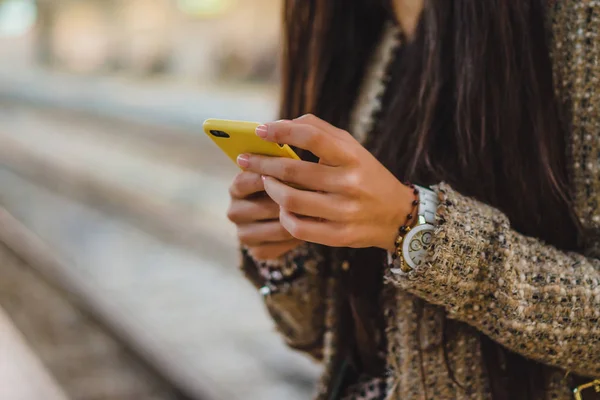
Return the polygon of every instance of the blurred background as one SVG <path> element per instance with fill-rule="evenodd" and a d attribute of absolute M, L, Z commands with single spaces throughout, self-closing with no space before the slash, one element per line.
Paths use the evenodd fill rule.
<path fill-rule="evenodd" d="M 320 368 L 311 361 L 285 348 L 265 312 L 260 297 L 239 271 L 234 227 L 226 220 L 227 188 L 237 170 L 204 135 L 200 125 L 208 117 L 265 121 L 276 117 L 281 0 L 0 0 L 0 400 L 111 399 L 227 399 L 309 399 Z"/>

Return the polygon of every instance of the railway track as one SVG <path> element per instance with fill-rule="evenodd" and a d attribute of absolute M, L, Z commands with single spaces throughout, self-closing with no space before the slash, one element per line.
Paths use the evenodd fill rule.
<path fill-rule="evenodd" d="M 70 306 L 73 326 L 89 324 L 90 335 L 82 334 L 77 347 L 84 349 L 98 337 L 98 346 L 116 357 L 111 361 L 90 358 L 88 365 L 122 366 L 129 373 L 114 371 L 119 376 L 136 376 L 131 385 L 151 394 L 97 397 L 111 400 L 179 398 L 206 399 L 309 399 L 319 369 L 307 359 L 286 349 L 274 331 L 257 295 L 238 273 L 234 234 L 224 217 L 227 184 L 235 169 L 206 145 L 202 137 L 188 131 L 94 117 L 90 115 L 28 105 L 0 100 L 0 204 L 4 209 L 0 223 L 0 236 L 8 251 L 28 268 L 0 269 L 0 280 L 9 275 L 12 289 L 0 291 L 0 304 L 15 321 L 23 309 L 35 310 L 35 304 Z M 28 312 L 25 321 L 16 324 L 36 349 L 36 332 L 57 331 L 69 325 L 47 313 Z M 37 350 L 46 365 L 73 398 L 90 399 L 76 390 L 49 354 L 41 343 Z M 39 293 L 37 304 L 22 293 Z M 66 332 L 54 337 L 75 339 Z M 144 382 L 157 382 L 156 386 L 144 387 Z M 43 315 L 48 321 L 35 324 Z"/>

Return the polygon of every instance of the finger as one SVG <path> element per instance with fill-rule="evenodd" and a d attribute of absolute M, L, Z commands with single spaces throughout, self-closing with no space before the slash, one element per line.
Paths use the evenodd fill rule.
<path fill-rule="evenodd" d="M 314 126 L 315 128 L 323 130 L 331 134 L 342 136 L 347 134 L 346 132 L 332 125 L 323 119 L 319 118 L 312 114 L 306 114 L 302 116 L 293 120 L 293 122 L 303 124 Z"/>
<path fill-rule="evenodd" d="M 247 155 L 247 170 L 262 175 L 270 176 L 284 182 L 292 183 L 303 188 L 316 191 L 331 192 L 337 192 L 341 190 L 339 182 L 342 181 L 336 177 L 339 175 L 334 167 L 310 162 L 279 157 L 272 157 L 257 155 Z"/>
<path fill-rule="evenodd" d="M 357 140 L 348 132 L 332 125 L 326 121 L 319 118 L 312 114 L 306 114 L 302 116 L 293 120 L 292 122 L 314 126 L 315 128 L 320 129 L 335 137 L 337 139 L 344 142 L 357 144 Z"/>
<path fill-rule="evenodd" d="M 307 218 L 301 218 L 281 208 L 279 220 L 282 226 L 294 237 L 299 240 L 335 247 L 352 247 L 353 241 L 345 226 L 339 223 L 329 221 L 325 221 Z"/>
<path fill-rule="evenodd" d="M 234 199 L 231 204 L 227 213 L 227 216 L 230 221 L 236 224 L 244 224 L 264 220 L 269 220 L 278 219 L 280 206 L 269 197 L 265 196 L 257 199 Z"/>
<path fill-rule="evenodd" d="M 276 243 L 269 243 L 249 248 L 248 249 L 249 253 L 254 259 L 266 261 L 267 260 L 274 260 L 279 258 L 288 252 L 294 249 L 303 243 L 303 242 L 297 239 L 293 239 L 288 241 Z"/>
<path fill-rule="evenodd" d="M 264 176 L 264 182 L 265 190 L 270 198 L 287 211 L 305 216 L 320 218 L 337 221 L 342 220 L 345 214 L 343 209 L 333 201 L 331 196 L 323 193 L 296 189 L 281 182 L 274 178 Z"/>
<path fill-rule="evenodd" d="M 269 243 L 273 243 L 292 240 L 293 236 L 277 221 L 273 221 L 269 222 L 257 222 L 238 226 L 238 238 L 241 243 L 247 246 L 254 246 Z"/>
<path fill-rule="evenodd" d="M 251 195 L 258 192 L 264 191 L 264 186 L 260 174 L 252 172 L 244 171 L 236 175 L 232 184 L 229 189 L 229 192 L 232 198 L 242 199 Z"/>
<path fill-rule="evenodd" d="M 343 165 L 349 163 L 352 159 L 345 149 L 347 145 L 346 141 L 341 141 L 338 136 L 310 125 L 292 122 L 274 122 L 268 124 L 259 126 L 256 131 L 259 136 L 266 140 L 277 143 L 283 143 L 307 150 L 324 160 L 326 164 L 334 166 Z"/>

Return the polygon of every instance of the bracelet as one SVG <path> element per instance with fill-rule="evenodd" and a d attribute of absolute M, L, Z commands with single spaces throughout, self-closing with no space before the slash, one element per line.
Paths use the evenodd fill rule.
<path fill-rule="evenodd" d="M 398 233 L 397 237 L 395 241 L 395 249 L 391 256 L 392 258 L 392 263 L 402 255 L 402 244 L 403 240 L 407 233 L 411 230 L 413 222 L 418 211 L 419 199 L 419 189 L 416 188 L 415 185 L 409 182 L 405 182 L 405 185 L 412 189 L 415 197 L 411 204 L 413 207 L 410 213 L 407 215 L 405 223 L 398 229 Z"/>
<path fill-rule="evenodd" d="M 264 280 L 275 284 L 287 281 L 291 281 L 303 274 L 304 270 L 303 265 L 290 260 L 284 259 L 283 264 L 280 260 L 273 261 L 256 261 L 259 273 Z"/>
<path fill-rule="evenodd" d="M 264 285 L 260 289 L 260 293 L 264 296 L 268 296 L 277 293 L 284 293 L 288 291 L 293 283 L 307 273 L 307 256 L 309 256 L 306 251 L 301 248 L 292 250 L 281 259 L 264 261 L 260 260 L 254 260 L 259 274 L 264 281 Z"/>
<path fill-rule="evenodd" d="M 283 292 L 287 292 L 293 282 L 305 274 L 305 269 L 303 265 L 294 265 L 296 266 L 285 265 L 281 267 L 272 267 L 260 262 L 258 266 L 260 275 L 264 278 L 264 285 L 260 288 L 260 292 L 264 297 L 276 293 Z"/>

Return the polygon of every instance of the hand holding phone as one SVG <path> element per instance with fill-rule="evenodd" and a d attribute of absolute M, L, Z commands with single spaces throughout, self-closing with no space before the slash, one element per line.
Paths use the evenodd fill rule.
<path fill-rule="evenodd" d="M 241 243 L 247 247 L 252 257 L 259 260 L 269 260 L 276 259 L 304 242 L 294 238 L 279 222 L 280 207 L 264 191 L 264 183 L 260 175 L 252 172 L 243 171 L 236 176 L 230 188 L 231 201 L 227 217 L 236 225 L 238 237 Z"/>
<path fill-rule="evenodd" d="M 264 140 L 256 135 L 255 130 L 261 124 L 254 122 L 237 121 L 229 120 L 209 119 L 204 122 L 203 127 L 204 131 L 219 148 L 237 165 L 237 157 L 241 154 L 255 154 L 276 157 L 282 157 L 291 158 L 299 160 L 299 156 L 286 144 L 278 144 Z"/>
<path fill-rule="evenodd" d="M 280 207 L 264 191 L 264 183 L 259 174 L 242 170 L 235 178 L 230 188 L 231 203 L 228 212 L 228 218 L 236 225 L 239 240 L 248 250 L 251 256 L 259 260 L 270 260 L 279 258 L 284 254 L 304 243 L 292 237 L 279 222 Z M 266 141 L 256 135 L 255 130 L 261 124 L 254 122 L 209 119 L 204 122 L 203 128 L 205 132 L 218 147 L 237 165 L 237 157 L 242 154 L 253 154 L 300 159 L 290 147 Z"/>

